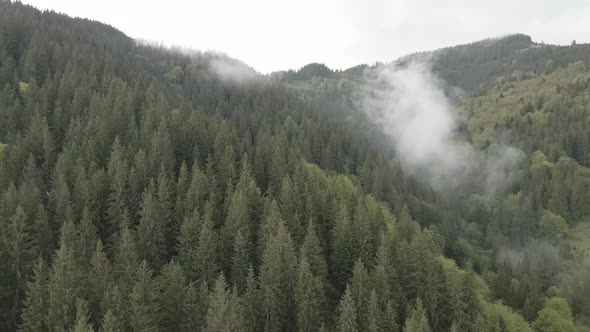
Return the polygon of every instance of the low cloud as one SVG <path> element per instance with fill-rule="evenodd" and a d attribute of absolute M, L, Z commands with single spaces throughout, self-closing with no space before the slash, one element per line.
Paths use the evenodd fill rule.
<path fill-rule="evenodd" d="M 240 61 L 226 57 L 214 57 L 210 62 L 211 69 L 224 81 L 235 83 L 241 83 L 250 82 L 260 77 L 260 75 L 255 70 L 244 63 Z"/>
<path fill-rule="evenodd" d="M 423 62 L 412 62 L 403 66 L 379 66 L 368 75 L 363 107 L 370 120 L 379 127 L 389 137 L 405 172 L 424 178 L 440 189 L 450 189 L 465 186 L 478 187 L 480 191 L 493 192 L 510 184 L 513 172 L 520 159 L 516 149 L 507 146 L 495 145 L 491 146 L 487 154 L 477 150 L 459 135 L 458 130 L 459 120 L 453 110 L 449 93 L 458 94 L 456 89 L 445 89 L 445 84 L 433 74 L 429 65 Z"/>

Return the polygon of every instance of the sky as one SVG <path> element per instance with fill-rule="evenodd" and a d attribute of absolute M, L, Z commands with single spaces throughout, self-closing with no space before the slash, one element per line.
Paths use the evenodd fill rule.
<path fill-rule="evenodd" d="M 534 41 L 555 44 L 570 44 L 573 39 L 580 43 L 590 41 L 590 1 L 586 0 L 373 0 L 195 0 L 191 1 L 169 0 L 162 1 L 142 0 L 25 0 L 24 2 L 41 9 L 48 9 L 74 16 L 97 20 L 111 25 L 131 37 L 191 49 L 222 52 L 245 62 L 261 73 L 298 68 L 312 62 L 323 63 L 334 69 L 344 69 L 360 64 L 371 64 L 377 61 L 387 62 L 413 52 L 429 50 L 515 33 L 529 34 Z"/>

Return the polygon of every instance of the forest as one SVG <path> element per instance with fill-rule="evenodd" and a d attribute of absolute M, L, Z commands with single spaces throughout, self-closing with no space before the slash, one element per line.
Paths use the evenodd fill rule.
<path fill-rule="evenodd" d="M 333 70 L 322 64 L 264 75 L 223 54 L 166 48 L 136 41 L 111 26 L 5 0 L 0 1 L 0 331 L 419 331 L 590 331 L 590 70 L 590 44 L 558 46 L 535 43 L 527 35 L 515 35 L 410 55 L 393 62 Z M 439 187 L 407 170 L 383 130 L 362 111 L 359 94 L 366 78 L 381 69 L 401 66 L 428 57 L 435 76 L 464 93 L 449 96 L 459 123 L 455 133 L 482 155 L 493 155 L 501 144 L 509 144 L 521 157 L 509 186 L 486 192 L 476 176 L 454 188 Z"/>

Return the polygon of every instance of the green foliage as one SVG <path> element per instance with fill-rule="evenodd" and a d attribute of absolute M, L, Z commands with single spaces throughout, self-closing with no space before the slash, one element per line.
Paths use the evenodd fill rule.
<path fill-rule="evenodd" d="M 244 323 L 243 319 L 243 309 L 240 303 L 240 300 L 236 292 L 230 290 L 222 274 L 216 280 L 209 298 L 209 303 L 206 318 L 206 330 L 219 332 L 226 331 L 240 331 Z"/>
<path fill-rule="evenodd" d="M 348 285 L 347 285 L 343 296 L 340 301 L 339 308 L 339 314 L 337 326 L 337 330 L 341 332 L 354 332 L 359 330 L 357 325 L 356 306 Z"/>
<path fill-rule="evenodd" d="M 494 331 L 499 331 L 498 326 L 505 326 L 505 331 L 532 331 L 529 325 L 523 317 L 501 303 L 492 303 L 484 305 L 484 312 L 486 323 L 486 330 Z"/>
<path fill-rule="evenodd" d="M 418 298 L 415 305 L 412 309 L 409 314 L 409 318 L 406 320 L 403 331 L 406 332 L 429 332 L 431 331 L 426 315 L 422 301 Z"/>
<path fill-rule="evenodd" d="M 539 313 L 538 317 L 533 323 L 533 328 L 538 331 L 544 332 L 561 331 L 565 332 L 572 331 L 578 331 L 574 323 L 571 310 L 566 300 L 558 297 L 547 299 L 543 308 Z"/>
<path fill-rule="evenodd" d="M 0 143 L 0 160 L 2 159 L 4 152 L 4 151 L 7 147 L 7 145 L 5 144 Z"/>
<path fill-rule="evenodd" d="M 465 137 L 489 159 L 501 153 L 498 143 L 508 138 L 525 160 L 512 187 L 492 195 L 469 195 L 478 189 L 462 188 L 442 194 L 401 168 L 379 131 L 360 112 L 359 88 L 365 78 L 383 65 L 357 67 L 339 72 L 315 63 L 296 71 L 263 76 L 238 84 L 219 76 L 214 64 L 237 61 L 213 53 L 186 54 L 139 44 L 108 26 L 5 1 L 0 3 L 0 168 L 0 330 L 103 331 L 138 330 L 234 331 L 291 330 L 395 331 L 399 330 L 530 331 L 525 316 L 536 330 L 570 330 L 574 321 L 589 323 L 585 220 L 590 214 L 590 147 L 588 112 L 588 45 L 550 47 L 533 43 L 527 36 L 518 35 L 437 51 L 433 67 L 444 80 L 469 92 L 460 99 L 458 134 Z M 546 295 L 568 298 L 546 300 Z M 560 292 L 547 292 L 558 284 Z"/>
<path fill-rule="evenodd" d="M 548 238 L 554 239 L 558 239 L 562 237 L 567 232 L 568 228 L 567 222 L 564 218 L 549 211 L 545 211 L 539 223 L 539 230 L 542 235 Z"/>

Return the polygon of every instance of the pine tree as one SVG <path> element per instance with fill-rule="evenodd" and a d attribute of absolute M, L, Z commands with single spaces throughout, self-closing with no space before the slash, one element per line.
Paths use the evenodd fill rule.
<path fill-rule="evenodd" d="M 283 222 L 281 222 L 278 227 L 275 235 L 270 238 L 265 248 L 262 258 L 262 262 L 260 276 L 260 282 L 263 300 L 263 306 L 266 330 L 278 330 L 290 326 L 294 323 L 294 318 L 292 314 L 294 311 L 293 304 L 293 289 L 295 284 L 296 274 L 296 258 L 290 236 Z"/>
<path fill-rule="evenodd" d="M 178 236 L 180 224 L 176 224 L 174 210 L 174 193 L 173 184 L 165 170 L 161 168 L 158 176 L 157 183 L 157 219 L 164 238 L 162 246 L 162 261 L 164 262 L 168 260 L 169 255 L 175 254 L 175 247 L 168 245 L 173 243 Z"/>
<path fill-rule="evenodd" d="M 348 214 L 348 209 L 345 204 L 341 201 L 335 217 L 335 222 L 332 233 L 332 270 L 334 274 L 332 278 L 334 285 L 339 289 L 343 289 L 352 275 L 352 270 L 356 257 L 358 257 L 353 233 L 354 231 L 352 223 Z"/>
<path fill-rule="evenodd" d="M 180 234 L 178 238 L 178 247 L 177 249 L 179 262 L 186 272 L 189 279 L 192 280 L 197 280 L 200 276 L 200 268 L 197 264 L 199 260 L 197 249 L 199 242 L 199 235 L 201 226 L 200 223 L 198 211 L 195 209 L 191 215 L 184 218 L 180 228 Z"/>
<path fill-rule="evenodd" d="M 75 301 L 79 292 L 80 272 L 78 269 L 72 248 L 75 246 L 75 228 L 71 221 L 67 220 L 63 225 L 61 235 L 60 247 L 56 254 L 50 274 L 48 289 L 49 290 L 48 313 L 48 326 L 49 330 L 64 330 L 68 329 L 74 325 L 76 317 Z"/>
<path fill-rule="evenodd" d="M 327 282 L 327 266 L 323 250 L 321 246 L 320 241 L 316 233 L 314 223 L 310 220 L 307 228 L 307 232 L 300 249 L 300 259 L 304 258 L 308 261 L 311 270 L 314 276 L 318 277 L 322 282 Z"/>
<path fill-rule="evenodd" d="M 46 265 L 42 259 L 39 258 L 33 269 L 33 281 L 29 281 L 27 284 L 26 298 L 22 314 L 22 323 L 18 330 L 24 332 L 31 332 L 48 330 L 47 320 L 48 310 L 48 273 Z"/>
<path fill-rule="evenodd" d="M 113 311 L 109 309 L 104 316 L 103 320 L 101 325 L 100 332 L 116 332 L 121 330 L 118 320 Z"/>
<path fill-rule="evenodd" d="M 33 226 L 33 233 L 37 243 L 38 247 L 39 253 L 44 260 L 49 260 L 53 251 L 54 245 L 54 235 L 50 225 L 46 210 L 43 204 L 39 204 L 35 218 Z"/>
<path fill-rule="evenodd" d="M 157 199 L 154 194 L 155 190 L 155 183 L 152 181 L 149 188 L 144 193 L 142 199 L 139 225 L 137 227 L 137 251 L 140 259 L 145 260 L 154 268 L 159 268 L 164 261 L 165 253 L 165 241 L 164 226 L 160 221 L 158 208 L 159 208 Z"/>
<path fill-rule="evenodd" d="M 248 273 L 246 283 L 246 288 L 243 294 L 242 299 L 244 306 L 244 312 L 245 330 L 250 331 L 258 331 L 262 329 L 261 318 L 261 304 L 260 291 L 258 287 L 258 281 L 255 275 L 254 269 L 251 264 L 248 269 Z"/>
<path fill-rule="evenodd" d="M 186 293 L 182 303 L 182 329 L 188 331 L 200 331 L 204 329 L 205 325 L 205 319 L 208 309 L 208 299 L 209 297 L 207 285 L 203 280 L 200 285 L 190 281 L 186 289 Z"/>
<path fill-rule="evenodd" d="M 182 269 L 180 265 L 174 261 L 172 261 L 163 267 L 158 282 L 160 291 L 159 300 L 160 325 L 164 330 L 175 331 L 180 329 L 183 317 L 182 305 L 187 291 L 187 282 Z"/>
<path fill-rule="evenodd" d="M 429 332 L 431 331 L 426 314 L 422 301 L 418 298 L 414 307 L 410 310 L 408 318 L 405 323 L 403 331 L 406 332 Z"/>
<path fill-rule="evenodd" d="M 145 260 L 138 267 L 136 275 L 136 281 L 130 295 L 130 326 L 133 331 L 154 331 L 158 330 L 157 300 L 158 292 L 157 286 L 155 281 L 152 277 L 152 272 Z"/>
<path fill-rule="evenodd" d="M 101 309 L 100 307 L 108 288 L 113 281 L 111 264 L 105 252 L 101 241 L 97 240 L 94 253 L 90 261 L 90 267 L 88 279 L 88 283 L 89 303 L 90 312 L 93 313 L 94 320 L 98 323 L 100 315 Z"/>
<path fill-rule="evenodd" d="M 178 178 L 176 182 L 175 189 L 175 196 L 176 198 L 174 208 L 175 213 L 178 220 L 182 220 L 190 214 L 193 210 L 186 210 L 184 209 L 187 203 L 186 199 L 187 195 L 190 185 L 190 176 L 186 161 L 183 160 L 180 168 Z"/>
<path fill-rule="evenodd" d="M 231 196 L 226 221 L 222 229 L 223 243 L 223 254 L 222 261 L 230 263 L 235 242 L 235 236 L 239 233 L 243 236 L 242 243 L 247 245 L 250 237 L 250 221 L 248 201 L 246 196 L 242 191 L 236 190 Z M 251 248 L 247 247 L 245 248 L 249 256 Z M 229 271 L 231 267 L 227 265 L 225 270 Z"/>
<path fill-rule="evenodd" d="M 185 215 L 189 214 L 194 211 L 204 211 L 205 208 L 206 198 L 209 192 L 207 185 L 207 175 L 199 168 L 197 160 L 193 164 L 191 172 L 191 180 L 190 185 L 186 194 L 183 212 L 184 210 Z"/>
<path fill-rule="evenodd" d="M 135 277 L 137 269 L 139 265 L 139 260 L 133 235 L 128 228 L 123 228 L 121 231 L 121 235 L 116 246 L 113 270 L 116 279 L 121 289 L 125 294 L 131 290 L 135 282 Z"/>
<path fill-rule="evenodd" d="M 298 270 L 294 294 L 297 309 L 297 326 L 299 330 L 306 331 L 317 331 L 323 323 L 322 321 L 325 305 L 325 300 L 323 284 L 321 280 L 312 273 L 310 266 L 305 257 L 300 259 Z"/>
<path fill-rule="evenodd" d="M 241 231 L 238 231 L 234 239 L 233 252 L 231 264 L 231 278 L 233 285 L 235 285 L 240 292 L 242 292 L 245 290 L 246 286 L 248 271 L 250 264 L 249 246 L 246 239 L 242 234 Z"/>
<path fill-rule="evenodd" d="M 378 302 L 376 293 L 374 289 L 372 289 L 370 295 L 367 310 L 367 331 L 374 332 L 382 331 L 383 326 L 385 325 L 383 321 L 383 314 L 380 307 Z"/>
<path fill-rule="evenodd" d="M 290 177 L 286 176 L 282 181 L 279 197 L 280 206 L 282 214 L 285 216 L 288 229 L 293 236 L 295 244 L 300 244 L 304 235 L 304 225 L 301 220 L 305 220 L 304 213 L 304 200 L 301 199 L 301 196 Z"/>
<path fill-rule="evenodd" d="M 13 292 L 13 303 L 11 311 L 13 325 L 17 320 L 17 313 L 26 285 L 26 278 L 30 269 L 33 264 L 35 255 L 38 252 L 34 241 L 30 234 L 29 226 L 27 226 L 25 213 L 20 205 L 16 208 L 16 212 L 7 228 L 2 234 L 3 245 L 8 253 L 10 260 L 13 276 L 13 281 L 14 285 Z"/>
<path fill-rule="evenodd" d="M 242 329 L 244 322 L 242 309 L 239 297 L 235 293 L 230 290 L 222 273 L 216 280 L 212 291 L 209 297 L 209 304 L 206 319 L 206 330 L 213 332 L 226 332 L 239 331 Z"/>
<path fill-rule="evenodd" d="M 463 279 L 462 290 L 462 301 L 465 305 L 466 311 L 465 309 L 464 314 L 466 319 L 461 327 L 466 331 L 478 331 L 477 325 L 481 323 L 482 319 L 481 311 L 481 307 L 479 299 L 477 292 L 474 273 L 469 265 Z"/>
<path fill-rule="evenodd" d="M 352 279 L 350 285 L 350 289 L 356 308 L 356 312 L 357 322 L 359 329 L 364 330 L 368 329 L 368 315 L 367 311 L 370 294 L 370 282 L 368 273 L 363 263 L 359 258 L 355 264 L 353 271 Z"/>
<path fill-rule="evenodd" d="M 384 320 L 383 318 L 384 325 L 383 329 L 386 331 L 399 331 L 398 316 L 396 309 L 396 307 L 393 301 L 389 300 L 386 304 L 384 314 Z"/>
<path fill-rule="evenodd" d="M 276 235 L 277 229 L 279 224 L 284 222 L 279 209 L 276 201 L 273 198 L 267 205 L 264 219 L 262 223 L 258 232 L 257 251 L 257 257 L 261 258 L 268 242 L 272 236 Z"/>
<path fill-rule="evenodd" d="M 97 229 L 94 223 L 91 219 L 89 210 L 86 206 L 83 211 L 82 219 L 77 226 L 77 238 L 75 250 L 78 261 L 78 265 L 82 268 L 86 270 L 90 265 L 91 258 L 94 252 L 98 238 Z"/>
<path fill-rule="evenodd" d="M 199 277 L 207 283 L 207 285 L 212 285 L 215 278 L 219 271 L 218 258 L 218 237 L 216 232 L 213 227 L 214 227 L 212 216 L 211 208 L 207 207 L 204 215 L 199 234 L 199 240 L 196 252 L 196 258 L 197 256 L 196 264 L 200 269 Z"/>
<path fill-rule="evenodd" d="M 349 286 L 347 285 L 343 296 L 340 301 L 338 310 L 339 314 L 337 325 L 337 331 L 342 332 L 352 332 L 359 331 L 357 323 L 356 310 L 356 306 L 353 299 Z"/>
<path fill-rule="evenodd" d="M 108 198 L 107 219 L 109 223 L 107 234 L 109 238 L 117 233 L 121 229 L 122 225 L 123 212 L 125 211 L 127 203 L 128 185 L 128 167 L 123 148 L 118 137 L 116 137 L 112 147 L 111 154 L 107 168 L 108 175 L 111 180 L 110 185 L 110 190 Z"/>
<path fill-rule="evenodd" d="M 89 322 L 89 318 L 88 305 L 86 301 L 82 299 L 77 299 L 76 304 L 76 318 L 75 325 L 73 329 L 74 332 L 92 332 L 94 331 Z"/>

